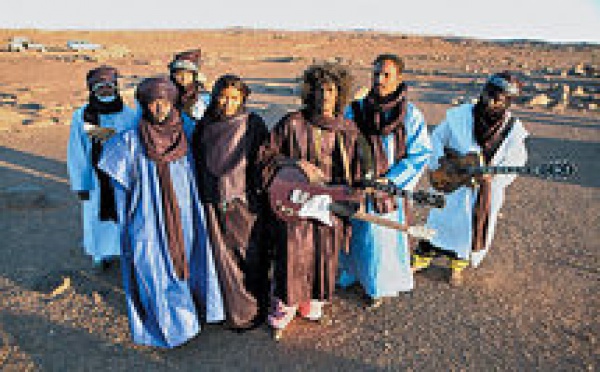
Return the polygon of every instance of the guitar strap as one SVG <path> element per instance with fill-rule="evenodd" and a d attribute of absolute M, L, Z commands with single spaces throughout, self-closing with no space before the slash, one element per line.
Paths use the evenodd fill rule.
<path fill-rule="evenodd" d="M 348 185 L 352 185 L 352 180 L 349 161 L 347 152 L 345 147 L 343 133 L 342 135 L 342 131 L 336 132 L 336 138 L 341 155 L 345 179 Z"/>

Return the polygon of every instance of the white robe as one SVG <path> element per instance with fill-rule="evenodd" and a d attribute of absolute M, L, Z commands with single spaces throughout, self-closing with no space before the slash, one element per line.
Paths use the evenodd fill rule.
<path fill-rule="evenodd" d="M 100 193 L 98 179 L 91 160 L 91 142 L 83 128 L 84 123 L 83 114 L 86 104 L 74 112 L 71 124 L 70 136 L 67 151 L 67 165 L 71 188 L 74 192 L 89 191 L 90 199 L 82 202 L 83 222 L 83 244 L 85 252 L 96 261 L 113 256 L 120 256 L 120 243 L 119 230 L 117 224 L 111 221 L 99 221 Z M 113 128 L 118 132 L 128 129 L 136 122 L 136 116 L 133 110 L 125 105 L 121 112 L 107 115 L 100 115 L 100 125 L 104 127 Z"/>
<path fill-rule="evenodd" d="M 430 242 L 435 246 L 449 251 L 456 252 L 459 258 L 471 261 L 471 265 L 475 267 L 479 265 L 489 249 L 493 238 L 499 211 L 504 201 L 505 188 L 517 178 L 515 174 L 493 175 L 492 184 L 490 216 L 487 229 L 484 250 L 477 252 L 472 252 L 472 221 L 478 190 L 467 187 L 462 187 L 451 193 L 446 195 L 446 204 L 444 209 L 431 209 L 427 223 L 428 227 L 436 230 L 436 235 Z M 430 159 L 430 169 L 434 170 L 439 167 L 438 159 L 444 155 L 444 146 L 453 149 L 464 155 L 469 152 L 482 152 L 474 137 L 473 125 L 472 104 L 465 104 L 448 110 L 444 121 L 435 128 L 431 137 L 433 148 L 433 153 Z M 529 134 L 518 119 L 514 121 L 513 127 L 491 160 L 490 166 L 524 166 L 527 160 L 527 153 L 524 141 Z"/>

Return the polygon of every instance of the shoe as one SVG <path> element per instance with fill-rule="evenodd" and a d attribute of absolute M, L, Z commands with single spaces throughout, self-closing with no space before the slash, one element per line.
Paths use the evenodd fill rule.
<path fill-rule="evenodd" d="M 312 300 L 305 303 L 301 303 L 298 308 L 299 314 L 304 318 L 313 321 L 318 321 L 322 318 L 323 314 L 323 310 L 324 302 L 320 301 Z"/>
<path fill-rule="evenodd" d="M 418 272 L 427 268 L 431 265 L 433 258 L 432 256 L 427 256 L 423 255 L 413 254 L 412 259 L 413 257 L 413 263 L 411 267 L 412 272 L 414 273 Z"/>
<path fill-rule="evenodd" d="M 282 330 L 287 327 L 292 320 L 293 320 L 298 309 L 298 306 L 286 306 L 281 300 L 275 299 L 272 304 L 272 309 L 270 313 L 267 318 L 268 323 L 270 327 L 274 330 Z"/>

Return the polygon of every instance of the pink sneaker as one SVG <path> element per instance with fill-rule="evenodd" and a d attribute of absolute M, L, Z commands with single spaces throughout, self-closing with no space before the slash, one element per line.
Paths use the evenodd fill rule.
<path fill-rule="evenodd" d="M 299 306 L 299 312 L 302 317 L 314 321 L 320 320 L 323 315 L 323 307 L 325 303 L 324 301 L 312 300 L 307 302 L 301 303 Z"/>

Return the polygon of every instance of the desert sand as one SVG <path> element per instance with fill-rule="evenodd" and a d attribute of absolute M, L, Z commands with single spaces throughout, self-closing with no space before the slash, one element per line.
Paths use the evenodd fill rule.
<path fill-rule="evenodd" d="M 0 41 L 22 35 L 46 46 L 47 51 L 0 52 L 0 240 L 2 244 L 0 264 L 0 370 L 67 370 L 325 370 L 597 370 L 599 359 L 599 307 L 600 251 L 599 246 L 600 158 L 600 45 L 562 45 L 520 41 L 495 42 L 368 32 L 292 32 L 233 29 L 218 31 L 111 32 L 0 30 Z M 355 89 L 369 85 L 371 60 L 379 53 L 390 52 L 404 56 L 410 98 L 423 112 L 431 128 L 439 123 L 448 107 L 475 98 L 488 73 L 507 69 L 521 74 L 525 85 L 524 95 L 514 109 L 532 135 L 527 142 L 531 164 L 565 158 L 578 165 L 578 174 L 564 181 L 521 177 L 508 189 L 493 248 L 480 269 L 468 271 L 463 288 L 453 288 L 447 282 L 448 271 L 440 260 L 435 267 L 417 275 L 415 292 L 386 300 L 378 310 L 364 310 L 361 289 L 340 290 L 328 313 L 328 322 L 320 325 L 299 320 L 293 323 L 282 342 L 273 343 L 266 326 L 239 335 L 214 324 L 185 346 L 168 351 L 136 346 L 131 342 L 118 266 L 103 274 L 92 271 L 90 259 L 82 253 L 80 208 L 69 188 L 65 162 L 71 113 L 86 100 L 85 73 L 100 64 L 110 64 L 120 69 L 122 94 L 131 105 L 135 86 L 143 77 L 164 74 L 173 53 L 198 46 L 203 49 L 203 72 L 211 82 L 223 73 L 239 73 L 253 89 L 250 106 L 272 125 L 287 111 L 298 107 L 297 78 L 311 62 L 329 60 L 348 64 L 355 78 Z M 66 49 L 66 41 L 83 39 L 105 46 L 97 52 L 73 52 Z M 426 210 L 416 209 L 417 220 L 423 221 Z"/>

